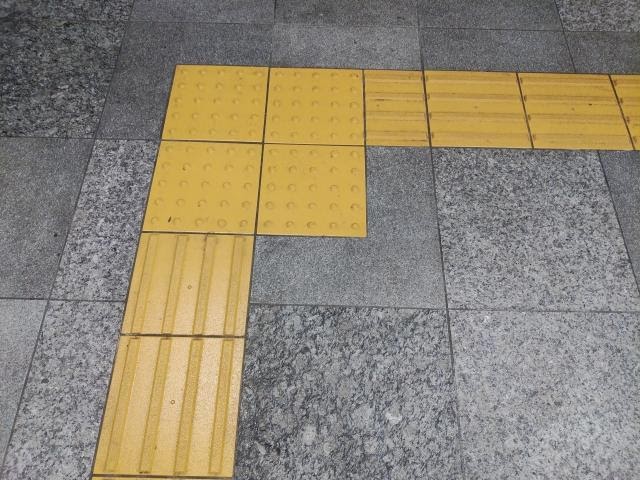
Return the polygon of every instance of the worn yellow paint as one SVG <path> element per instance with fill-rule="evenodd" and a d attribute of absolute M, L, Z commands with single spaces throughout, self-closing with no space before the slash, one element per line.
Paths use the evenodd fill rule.
<path fill-rule="evenodd" d="M 176 69 L 163 132 L 163 139 L 180 140 L 225 141 L 262 142 L 268 73 L 268 67 L 209 66 L 201 65 L 178 65 Z"/>
<path fill-rule="evenodd" d="M 429 146 L 426 112 L 426 107 L 422 73 L 414 71 L 365 70 L 365 81 L 366 141 L 367 145 L 394 146 Z"/>
<path fill-rule="evenodd" d="M 425 71 L 425 77 L 431 136 L 431 145 L 441 147 L 485 147 L 532 148 L 517 80 L 516 73 L 442 71 Z"/>
<path fill-rule="evenodd" d="M 631 149 L 632 145 L 609 77 L 605 75 L 551 74 L 537 74 L 527 73 L 519 75 L 520 82 L 534 147 L 540 148 L 587 149 Z"/>
<path fill-rule="evenodd" d="M 361 237 L 366 236 L 366 193 L 364 147 L 281 145 L 265 145 L 258 224 L 258 233 L 276 235 L 343 236 Z"/>
<path fill-rule="evenodd" d="M 94 474 L 232 477 L 244 340 L 239 339 L 137 336 L 123 336 L 119 345 L 94 467 Z"/>
<path fill-rule="evenodd" d="M 611 75 L 612 80 L 622 111 L 634 145 L 636 149 L 640 150 L 640 75 Z"/>
<path fill-rule="evenodd" d="M 153 179 L 143 229 L 145 231 L 167 231 L 209 233 L 254 233 L 261 158 L 261 146 L 248 144 L 232 144 L 193 142 L 165 142 L 161 144 Z"/>
<path fill-rule="evenodd" d="M 265 143 L 349 145 L 364 145 L 364 126 L 362 70 L 355 70 L 288 68 L 272 68 L 270 74 Z"/>

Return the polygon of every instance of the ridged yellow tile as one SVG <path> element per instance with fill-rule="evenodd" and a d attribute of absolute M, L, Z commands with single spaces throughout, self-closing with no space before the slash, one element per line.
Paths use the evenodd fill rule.
<path fill-rule="evenodd" d="M 366 192 L 364 147 L 279 145 L 265 145 L 258 223 L 258 234 L 317 236 L 366 237 Z"/>
<path fill-rule="evenodd" d="M 254 233 L 261 158 L 261 146 L 245 144 L 222 144 L 198 142 L 172 142 L 166 141 L 161 144 L 153 179 L 143 227 L 143 231 L 163 231 L 209 233 Z"/>
<path fill-rule="evenodd" d="M 94 475 L 106 475 L 218 476 L 230 477 L 233 473 L 235 443 L 244 341 L 240 339 L 169 337 L 145 337 L 123 336 L 119 345 L 96 456 Z"/>
<path fill-rule="evenodd" d="M 613 75 L 611 76 L 626 123 L 630 132 L 635 149 L 640 149 L 640 75 Z"/>
<path fill-rule="evenodd" d="M 408 71 L 395 71 L 365 70 L 365 77 L 366 144 L 370 145 L 393 146 L 428 146 L 428 134 L 425 99 L 422 72 Z"/>
<path fill-rule="evenodd" d="M 542 74 L 524 73 L 519 75 L 527 115 L 535 148 L 588 149 L 631 149 L 632 145 L 612 86 L 608 76 L 603 75 L 555 74 Z"/>
<path fill-rule="evenodd" d="M 512 73 L 486 72 L 437 71 L 425 71 L 425 77 L 432 146 L 532 148 L 516 74 Z"/>
<path fill-rule="evenodd" d="M 252 261 L 253 236 L 150 233 L 142 233 L 134 267 L 122 331 L 128 334 L 220 335 L 244 336 Z"/>
<path fill-rule="evenodd" d="M 349 145 L 364 145 L 364 124 L 362 70 L 273 68 L 270 75 L 265 142 L 270 143 Z"/>
<path fill-rule="evenodd" d="M 262 142 L 268 73 L 268 67 L 216 66 L 194 65 L 177 65 L 163 132 L 163 139 L 176 140 L 229 141 Z"/>

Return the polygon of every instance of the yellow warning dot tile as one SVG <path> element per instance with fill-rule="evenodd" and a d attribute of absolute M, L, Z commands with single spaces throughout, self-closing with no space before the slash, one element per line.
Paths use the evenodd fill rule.
<path fill-rule="evenodd" d="M 173 337 L 143 337 L 123 336 L 120 341 L 98 446 L 94 470 L 95 476 L 108 475 L 215 476 L 232 477 L 244 340 L 236 339 Z"/>
<path fill-rule="evenodd" d="M 253 236 L 245 236 L 185 234 L 143 233 L 134 267 L 122 331 L 128 334 L 220 335 L 233 336 L 244 336 L 248 301 L 253 247 Z"/>
<path fill-rule="evenodd" d="M 163 139 L 182 140 L 227 141 L 262 142 L 268 73 L 268 67 L 209 66 L 199 65 L 178 65 L 176 70 L 163 132 Z"/>
<path fill-rule="evenodd" d="M 192 142 L 165 142 L 161 144 L 153 179 L 143 227 L 143 231 L 166 231 L 208 233 L 253 233 L 254 230 L 261 159 L 261 146 L 246 144 L 223 144 Z"/>
<path fill-rule="evenodd" d="M 259 212 L 258 234 L 317 236 L 366 237 L 366 195 L 364 147 L 279 145 L 265 145 Z"/>
<path fill-rule="evenodd" d="M 519 75 L 525 106 L 535 148 L 592 149 L 632 149 L 631 142 L 616 98 L 609 77 L 604 75 L 552 74 L 526 74 Z"/>
<path fill-rule="evenodd" d="M 516 74 L 512 73 L 486 72 L 437 71 L 425 71 L 425 77 L 432 146 L 532 148 Z"/>
<path fill-rule="evenodd" d="M 265 142 L 270 143 L 348 145 L 364 145 L 364 121 L 362 71 L 356 70 L 273 68 L 270 75 Z"/>
<path fill-rule="evenodd" d="M 365 80 L 366 141 L 367 145 L 395 146 L 428 146 L 428 134 L 423 80 L 421 72 L 407 71 L 391 71 L 365 70 Z"/>
<path fill-rule="evenodd" d="M 624 117 L 632 138 L 633 143 L 636 149 L 640 149 L 640 75 L 613 75 L 611 76 Z"/>

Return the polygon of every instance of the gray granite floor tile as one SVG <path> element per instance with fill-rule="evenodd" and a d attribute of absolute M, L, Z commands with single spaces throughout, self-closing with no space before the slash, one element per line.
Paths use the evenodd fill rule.
<path fill-rule="evenodd" d="M 243 65 L 268 65 L 271 48 L 271 25 L 214 24 L 206 23 L 153 23 L 137 22 L 131 23 L 124 40 L 121 53 L 103 115 L 98 135 L 103 138 L 138 139 L 154 139 L 159 137 L 164 116 L 175 64 L 220 64 Z"/>
<path fill-rule="evenodd" d="M 35 18 L 69 20 L 127 20 L 134 0 L 79 0 L 67 1 L 45 0 L 0 0 L 0 18 L 16 19 L 21 18 Z"/>
<path fill-rule="evenodd" d="M 421 29 L 421 47 L 425 69 L 479 70 L 500 71 L 571 72 L 573 69 L 570 56 L 563 33 L 555 31 L 476 30 L 471 29 Z"/>
<path fill-rule="evenodd" d="M 602 151 L 600 156 L 622 230 L 625 242 L 636 276 L 636 281 L 640 286 L 640 152 L 606 152 Z"/>
<path fill-rule="evenodd" d="M 119 23 L 87 22 L 71 22 L 58 20 L 18 21 L 0 19 L 0 76 L 3 80 L 0 84 L 0 119 L 0 136 L 33 136 L 92 137 L 97 126 L 115 64 L 119 46 L 124 32 L 124 25 Z"/>
<path fill-rule="evenodd" d="M 472 0 L 418 0 L 419 18 L 421 27 L 452 28 L 516 29 L 529 30 L 561 30 L 562 26 L 554 0 Z"/>
<path fill-rule="evenodd" d="M 417 29 L 406 27 L 379 27 L 363 26 L 357 27 L 335 26 L 313 26 L 286 24 L 278 24 L 274 30 L 272 62 L 275 66 L 304 66 L 360 68 L 415 69 L 420 69 L 420 53 Z"/>
<path fill-rule="evenodd" d="M 114 302 L 51 302 L 45 316 L 42 331 L 37 343 L 33 361 L 17 416 L 1 477 L 5 480 L 79 479 L 89 478 L 97 438 L 122 316 L 122 305 Z"/>
<path fill-rule="evenodd" d="M 0 238 L 0 249 L 3 253 L 3 259 L 0 263 L 0 297 L 48 298 L 82 182 L 85 169 L 90 155 L 92 140 L 36 139 L 0 139 Z"/>
<path fill-rule="evenodd" d="M 638 377 L 640 366 L 640 314 L 474 312 L 451 312 L 451 323 L 465 474 L 467 479 L 546 479 L 587 480 L 640 478 L 640 383 Z"/>
<path fill-rule="evenodd" d="M 567 39 L 577 72 L 594 73 L 631 73 L 636 74 L 640 73 L 640 33 L 596 32 L 567 32 Z"/>
<path fill-rule="evenodd" d="M 257 239 L 252 286 L 252 302 L 282 304 L 305 304 L 382 306 L 428 308 L 444 307 L 444 294 L 431 165 L 428 149 L 385 148 L 368 148 L 367 153 L 368 236 L 363 238 L 263 237 Z"/>
<path fill-rule="evenodd" d="M 236 464 L 236 479 L 357 479 L 460 478 L 455 399 L 444 313 L 436 311 L 273 306 L 251 308 L 246 351 Z"/>
<path fill-rule="evenodd" d="M 560 15 L 565 29 L 569 31 L 617 31 L 640 32 L 640 4 L 635 0 L 557 0 Z"/>
<path fill-rule="evenodd" d="M 15 300 L 0 300 L 0 365 L 3 365 L 0 369 L 0 405 L 0 462 L 2 461 L 12 428 L 15 415 L 29 367 L 29 365 L 47 301 Z"/>
<path fill-rule="evenodd" d="M 455 308 L 540 309 L 566 310 L 640 310 L 640 299 L 613 206 L 596 152 L 575 151 L 442 149 L 434 151 L 438 205 L 449 306 Z"/>
<path fill-rule="evenodd" d="M 373 0 L 366 2 L 358 0 L 345 0 L 330 2 L 322 0 L 278 0 L 276 11 L 276 20 L 280 22 L 314 25 L 345 25 L 349 26 L 362 25 L 417 25 L 416 0 Z"/>
<path fill-rule="evenodd" d="M 123 300 L 127 292 L 130 273 L 135 255 L 148 190 L 156 155 L 157 143 L 148 141 L 97 141 L 89 166 L 67 242 L 56 278 L 52 298 L 95 300 Z"/>
<path fill-rule="evenodd" d="M 218 0 L 214 1 L 206 0 L 185 0 L 178 2 L 174 0 L 136 0 L 131 17 L 134 21 L 163 21 L 237 23 L 264 23 L 269 24 L 274 22 L 274 0 Z"/>

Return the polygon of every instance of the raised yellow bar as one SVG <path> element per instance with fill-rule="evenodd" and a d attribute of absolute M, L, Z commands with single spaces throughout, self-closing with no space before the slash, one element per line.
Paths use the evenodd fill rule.
<path fill-rule="evenodd" d="M 640 149 L 640 75 L 613 75 L 611 76 L 624 117 L 632 139 L 635 149 Z"/>

